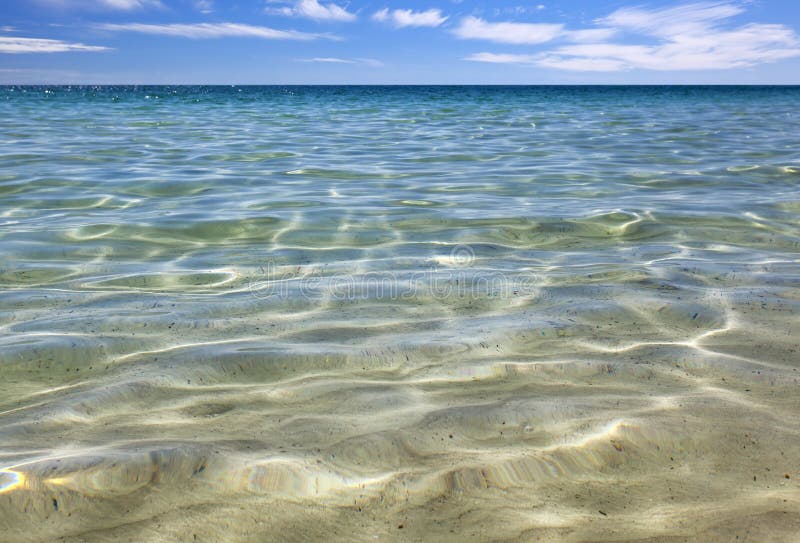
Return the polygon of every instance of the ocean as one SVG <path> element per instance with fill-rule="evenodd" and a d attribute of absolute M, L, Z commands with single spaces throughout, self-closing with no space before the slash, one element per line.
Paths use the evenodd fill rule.
<path fill-rule="evenodd" d="M 397 87 L 0 86 L 0 531 L 5 542 L 205 541 L 216 542 L 317 541 L 790 541 L 800 527 L 800 87 Z"/>

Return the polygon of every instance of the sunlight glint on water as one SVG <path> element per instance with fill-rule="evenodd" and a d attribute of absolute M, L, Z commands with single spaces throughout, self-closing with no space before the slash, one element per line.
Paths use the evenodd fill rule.
<path fill-rule="evenodd" d="M 800 402 L 798 394 L 800 333 L 800 92 L 799 88 L 406 87 L 2 87 L 0 99 L 0 530 L 14 541 L 205 541 L 498 540 L 731 541 L 744 533 L 756 540 L 785 540 L 800 531 Z"/>

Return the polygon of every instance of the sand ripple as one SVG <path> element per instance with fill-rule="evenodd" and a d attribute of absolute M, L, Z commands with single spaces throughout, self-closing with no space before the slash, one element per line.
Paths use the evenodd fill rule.
<path fill-rule="evenodd" d="M 0 101 L 0 152 L 0 532 L 6 541 L 503 541 L 793 541 L 800 532 L 798 356 L 800 331 L 800 228 L 798 224 L 796 89 L 695 90 L 691 103 L 678 90 L 472 89 L 385 89 L 374 95 L 352 89 L 65 89 L 45 100 L 39 88 Z"/>

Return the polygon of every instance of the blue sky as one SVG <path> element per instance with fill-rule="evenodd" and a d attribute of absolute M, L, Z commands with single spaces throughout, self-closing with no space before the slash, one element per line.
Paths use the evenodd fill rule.
<path fill-rule="evenodd" d="M 2 0 L 0 7 L 0 83 L 130 83 L 291 84 L 414 84 L 695 83 L 800 84 L 800 0 L 747 0 L 679 2 L 626 0 L 595 1 L 585 0 L 497 1 L 457 0 Z"/>

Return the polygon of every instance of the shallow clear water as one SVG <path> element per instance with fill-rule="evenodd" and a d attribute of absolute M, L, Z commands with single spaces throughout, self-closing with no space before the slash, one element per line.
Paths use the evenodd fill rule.
<path fill-rule="evenodd" d="M 790 541 L 800 529 L 800 88 L 382 87 L 1 87 L 0 96 L 0 525 L 5 541 L 365 541 L 383 540 L 666 541 Z"/>

